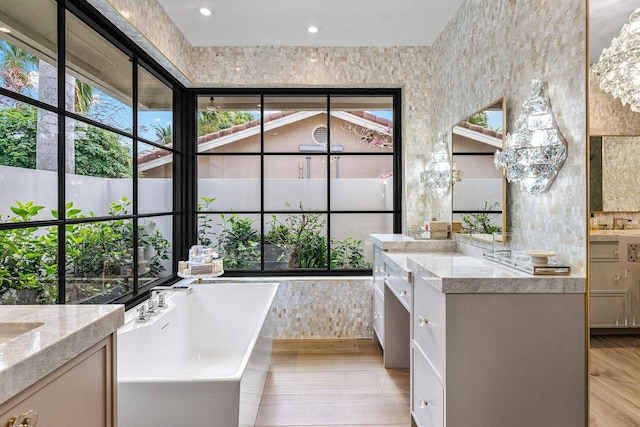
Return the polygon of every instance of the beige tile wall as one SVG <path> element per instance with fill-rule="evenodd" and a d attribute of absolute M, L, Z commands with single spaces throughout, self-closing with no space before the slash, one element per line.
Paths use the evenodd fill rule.
<path fill-rule="evenodd" d="M 456 122 L 503 95 L 507 97 L 507 130 L 511 130 L 514 120 L 522 111 L 522 104 L 530 94 L 530 81 L 536 77 L 547 84 L 547 92 L 558 125 L 568 144 L 568 158 L 550 190 L 538 195 L 523 194 L 513 183 L 508 186 L 508 223 L 513 236 L 512 249 L 545 249 L 557 252 L 557 260 L 571 265 L 577 274 L 586 274 L 586 103 L 585 40 L 586 0 L 569 0 L 560 2 L 548 0 L 516 1 L 512 0 L 467 0 L 432 46 L 433 137 L 440 129 L 447 129 Z"/>
<path fill-rule="evenodd" d="M 627 136 L 636 135 L 640 135 L 640 113 L 633 112 L 628 105 L 624 106 L 620 100 L 601 90 L 598 85 L 591 84 L 589 87 L 589 121 L 590 135 L 598 136 L 605 135 L 623 135 Z"/>

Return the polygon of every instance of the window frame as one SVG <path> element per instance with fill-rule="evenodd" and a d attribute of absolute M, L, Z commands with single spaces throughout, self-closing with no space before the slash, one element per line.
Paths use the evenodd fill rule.
<path fill-rule="evenodd" d="M 184 205 L 181 201 L 182 195 L 179 189 L 186 180 L 184 174 L 186 157 L 183 152 L 186 128 L 178 125 L 189 112 L 184 110 L 186 93 L 184 86 L 141 48 L 85 1 L 79 0 L 56 0 L 57 26 L 57 105 L 52 105 L 0 87 L 0 95 L 13 99 L 22 103 L 54 113 L 58 117 L 57 154 L 57 204 L 58 218 L 49 220 L 38 220 L 26 222 L 0 222 L 0 230 L 21 229 L 36 227 L 57 227 L 57 251 L 60 262 L 57 271 L 57 304 L 66 304 L 67 284 L 67 274 L 64 266 L 66 262 L 66 226 L 87 223 L 101 223 L 117 219 L 133 221 L 132 247 L 136 248 L 138 240 L 138 225 L 146 220 L 161 217 L 168 218 L 172 225 L 171 234 L 164 237 L 171 242 L 171 250 L 176 261 L 189 245 L 178 236 L 184 236 L 184 215 L 179 215 Z M 69 119 L 105 130 L 126 138 L 130 138 L 132 142 L 132 211 L 125 215 L 113 216 L 97 216 L 86 218 L 65 218 L 65 207 L 67 200 L 65 169 L 65 122 Z M 66 39 L 66 13 L 72 14 L 130 59 L 132 92 L 132 128 L 130 132 L 95 121 L 65 110 Z M 139 214 L 138 179 L 138 143 L 142 143 L 167 150 L 173 154 L 172 209 L 168 211 L 155 211 Z M 172 91 L 173 147 L 168 147 L 139 136 L 138 121 L 138 67 L 141 67 Z M 138 273 L 132 276 L 133 287 L 130 293 L 103 303 L 124 303 L 128 309 L 146 297 L 151 286 L 169 284 L 176 281 L 176 262 L 173 262 L 166 277 L 159 278 L 146 285 L 140 285 Z M 133 256 L 133 269 L 137 272 L 137 257 Z"/>
<path fill-rule="evenodd" d="M 256 227 L 260 232 L 261 239 L 260 250 L 261 255 L 260 270 L 225 270 L 225 276 L 235 277 L 246 276 L 306 276 L 310 275 L 333 276 L 355 276 L 370 275 L 373 268 L 361 269 L 332 269 L 330 265 L 331 216 L 335 214 L 346 215 L 379 214 L 392 214 L 393 233 L 400 233 L 402 208 L 402 88 L 342 88 L 338 87 L 316 88 L 284 88 L 205 88 L 189 89 L 193 99 L 191 100 L 195 115 L 192 125 L 194 129 L 190 140 L 193 147 L 192 162 L 195 168 L 193 177 L 194 181 L 191 208 L 193 212 L 191 218 L 196 227 L 192 235 L 192 240 L 197 243 L 198 215 L 206 214 L 211 215 L 228 214 L 249 215 L 259 215 L 260 219 Z M 393 153 L 373 152 L 339 152 L 340 156 L 393 156 L 393 208 L 389 210 L 330 210 L 331 187 L 331 168 L 327 168 L 327 210 L 265 210 L 265 158 L 273 156 L 294 155 L 299 156 L 301 152 L 285 151 L 265 151 L 265 137 L 264 120 L 260 120 L 260 152 L 218 152 L 198 153 L 196 144 L 197 138 L 197 98 L 206 97 L 227 96 L 229 95 L 260 97 L 260 117 L 265 118 L 265 98 L 276 96 L 324 96 L 327 101 L 327 113 L 331 112 L 331 97 L 351 96 L 356 97 L 374 97 L 387 96 L 393 99 Z M 320 269 L 287 269 L 283 270 L 265 269 L 264 223 L 272 215 L 285 214 L 296 214 L 301 212 L 322 214 L 326 216 L 327 267 Z M 205 156 L 259 156 L 261 164 L 260 177 L 261 183 L 260 210 L 220 210 L 198 211 L 198 174 L 197 170 L 198 160 Z M 324 156 L 329 157 L 337 153 L 327 150 L 321 153 L 312 153 L 313 156 Z M 331 130 L 331 114 L 327 114 L 326 128 Z M 331 143 L 331 132 L 328 130 L 328 147 Z"/>

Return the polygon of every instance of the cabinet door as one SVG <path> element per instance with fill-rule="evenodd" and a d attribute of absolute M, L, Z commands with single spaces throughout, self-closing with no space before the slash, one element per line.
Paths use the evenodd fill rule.
<path fill-rule="evenodd" d="M 373 277 L 374 287 L 376 288 L 381 292 L 383 292 L 384 285 L 385 273 L 383 257 L 383 252 L 381 248 L 374 246 L 374 262 Z"/>
<path fill-rule="evenodd" d="M 590 327 L 628 327 L 629 303 L 629 293 L 625 290 L 606 291 L 592 290 L 590 293 Z"/>
<path fill-rule="evenodd" d="M 412 350 L 412 358 L 411 411 L 414 421 L 418 427 L 444 427 L 444 389 L 436 377 L 424 356 L 415 345 Z"/>
<path fill-rule="evenodd" d="M 49 427 L 69 427 L 73 426 L 92 427 L 106 427 L 115 425 L 114 404 L 113 396 L 115 379 L 112 365 L 113 347 L 111 340 L 116 338 L 110 336 L 98 345 L 91 348 L 16 396 L 0 407 L 0 425 L 5 426 L 9 419 L 30 410 L 35 410 L 38 414 L 38 425 Z"/>
<path fill-rule="evenodd" d="M 382 348 L 384 349 L 384 303 L 383 294 L 378 290 L 374 288 L 374 311 L 373 316 L 374 330 L 377 336 Z"/>

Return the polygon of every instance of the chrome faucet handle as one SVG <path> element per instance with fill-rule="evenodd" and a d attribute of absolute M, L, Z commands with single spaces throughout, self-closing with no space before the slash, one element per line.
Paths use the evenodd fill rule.
<path fill-rule="evenodd" d="M 150 316 L 147 311 L 147 307 L 144 303 L 137 309 L 138 313 L 138 317 L 136 319 L 137 322 L 143 322 L 149 319 L 151 317 Z"/>
<path fill-rule="evenodd" d="M 164 291 L 154 291 L 157 292 L 157 307 L 160 309 L 166 306 L 166 292 Z"/>
<path fill-rule="evenodd" d="M 153 295 L 149 298 L 148 303 L 148 313 L 151 314 L 156 314 L 158 311 L 158 307 L 157 300 Z"/>

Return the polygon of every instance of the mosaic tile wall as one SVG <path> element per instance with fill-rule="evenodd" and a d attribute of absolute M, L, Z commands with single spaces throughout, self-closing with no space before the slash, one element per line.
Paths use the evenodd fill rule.
<path fill-rule="evenodd" d="M 431 88 L 430 83 L 430 47 L 362 47 L 356 48 L 314 47 L 193 47 L 194 67 L 192 79 L 195 86 L 297 87 L 302 86 L 361 87 L 403 87 L 403 131 L 405 170 L 405 228 L 418 227 L 428 218 L 432 216 L 429 210 L 429 201 L 418 189 L 418 177 L 416 173 L 416 160 L 425 158 L 425 147 L 429 146 Z"/>
<path fill-rule="evenodd" d="M 591 84 L 589 88 L 589 119 L 590 135 L 640 135 L 640 113 L 633 112 L 628 105 L 624 106 L 620 100 L 603 91 L 596 85 Z"/>
<path fill-rule="evenodd" d="M 342 338 L 371 338 L 373 334 L 372 324 L 373 302 L 373 284 L 370 278 L 349 278 L 340 279 L 314 278 L 281 281 L 277 296 L 269 316 L 274 333 L 273 338 L 280 339 L 319 339 Z"/>
<path fill-rule="evenodd" d="M 530 93 L 530 81 L 536 77 L 547 84 L 547 92 L 556 121 L 568 144 L 568 158 L 549 191 L 535 196 L 522 193 L 516 185 L 508 185 L 508 224 L 513 237 L 511 247 L 516 250 L 531 249 L 546 249 L 557 251 L 557 260 L 570 265 L 576 274 L 586 274 L 586 141 L 585 47 L 586 0 L 569 0 L 561 2 L 546 0 L 525 1 L 509 0 L 469 0 L 464 3 L 432 46 L 432 92 L 433 100 L 432 139 L 438 131 L 447 130 L 449 138 L 451 125 L 503 95 L 507 97 L 507 131 L 521 112 L 521 106 Z"/>
<path fill-rule="evenodd" d="M 190 84 L 189 76 L 191 75 L 191 46 L 189 42 L 160 5 L 157 0 L 88 0 L 88 2 L 148 53 L 148 54 L 182 83 L 186 85 Z"/>
<path fill-rule="evenodd" d="M 627 210 L 638 210 L 640 206 L 640 187 L 637 182 L 640 168 L 640 158 L 637 151 L 640 144 L 640 137 L 632 137 L 616 136 L 618 137 L 602 137 L 602 143 L 604 147 L 602 154 L 602 160 L 603 210 Z"/>

